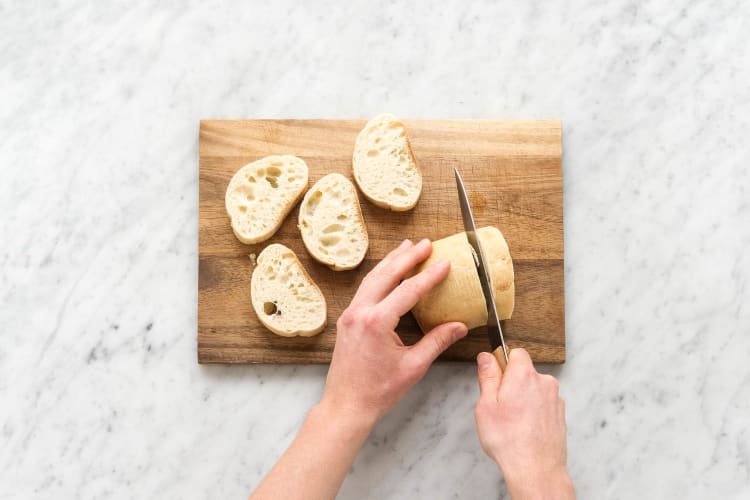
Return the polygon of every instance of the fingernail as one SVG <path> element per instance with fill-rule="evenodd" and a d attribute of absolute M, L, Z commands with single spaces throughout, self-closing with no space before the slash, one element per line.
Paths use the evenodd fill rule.
<path fill-rule="evenodd" d="M 422 239 L 417 245 L 420 249 L 428 247 L 430 244 L 430 240 L 428 239 Z"/>
<path fill-rule="evenodd" d="M 402 249 L 410 245 L 411 243 L 412 242 L 408 239 L 406 239 L 402 241 L 402 242 L 398 248 L 398 249 Z"/>
<path fill-rule="evenodd" d="M 480 369 L 488 368 L 490 365 L 491 360 L 489 354 L 485 352 L 480 352 L 477 358 L 477 362 Z"/>

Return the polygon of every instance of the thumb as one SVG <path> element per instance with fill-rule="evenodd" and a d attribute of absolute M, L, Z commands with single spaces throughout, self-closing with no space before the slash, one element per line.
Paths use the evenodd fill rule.
<path fill-rule="evenodd" d="M 467 334 L 467 328 L 463 323 L 455 322 L 441 324 L 429 332 L 418 342 L 412 348 L 413 355 L 417 358 L 418 363 L 426 368 L 441 354 L 449 347 Z"/>
<path fill-rule="evenodd" d="M 480 399 L 487 399 L 496 402 L 498 393 L 502 376 L 502 372 L 494 355 L 486 352 L 480 352 L 477 358 L 478 368 L 478 378 L 480 389 Z"/>

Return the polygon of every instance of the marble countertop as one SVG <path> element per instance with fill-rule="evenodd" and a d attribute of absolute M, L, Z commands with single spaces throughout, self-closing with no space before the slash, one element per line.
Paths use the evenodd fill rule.
<path fill-rule="evenodd" d="M 14 2 L 0 7 L 0 498 L 244 498 L 290 442 L 309 406 L 320 396 L 326 370 L 323 366 L 199 366 L 196 362 L 198 127 L 201 118 L 367 118 L 385 110 L 407 118 L 561 118 L 564 130 L 564 190 L 568 363 L 544 369 L 559 376 L 568 411 L 569 465 L 581 499 L 750 498 L 750 204 L 750 4 L 742 2 L 346 2 L 233 2 L 70 2 Z M 506 498 L 501 478 L 477 444 L 472 411 L 478 393 L 473 365 L 438 365 L 374 431 L 344 484 L 339 498 Z"/>

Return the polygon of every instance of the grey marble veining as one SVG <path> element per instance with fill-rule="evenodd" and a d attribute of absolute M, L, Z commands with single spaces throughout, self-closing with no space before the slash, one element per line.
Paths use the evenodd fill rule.
<path fill-rule="evenodd" d="M 565 237 L 568 364 L 545 369 L 559 376 L 568 411 L 570 468 L 581 498 L 748 498 L 750 494 L 750 291 L 750 177 L 750 8 L 746 2 L 461 2 L 119 2 L 0 2 L 0 477 L 0 498 L 243 498 L 291 440 L 307 409 L 320 396 L 326 368 L 279 366 L 205 367 L 196 365 L 197 223 L 197 131 L 200 118 L 310 117 L 367 118 L 385 110 L 409 118 L 562 118 L 564 130 Z M 375 429 L 343 486 L 340 498 L 504 498 L 502 479 L 477 445 L 472 412 L 477 395 L 474 366 L 436 365 L 421 384 Z"/>

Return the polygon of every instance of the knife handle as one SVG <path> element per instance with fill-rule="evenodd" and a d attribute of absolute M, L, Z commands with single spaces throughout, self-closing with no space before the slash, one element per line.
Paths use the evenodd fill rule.
<path fill-rule="evenodd" d="M 507 365 L 504 353 L 503 352 L 502 346 L 495 349 L 492 353 L 498 362 L 500 368 L 502 372 L 504 372 L 506 368 Z"/>

